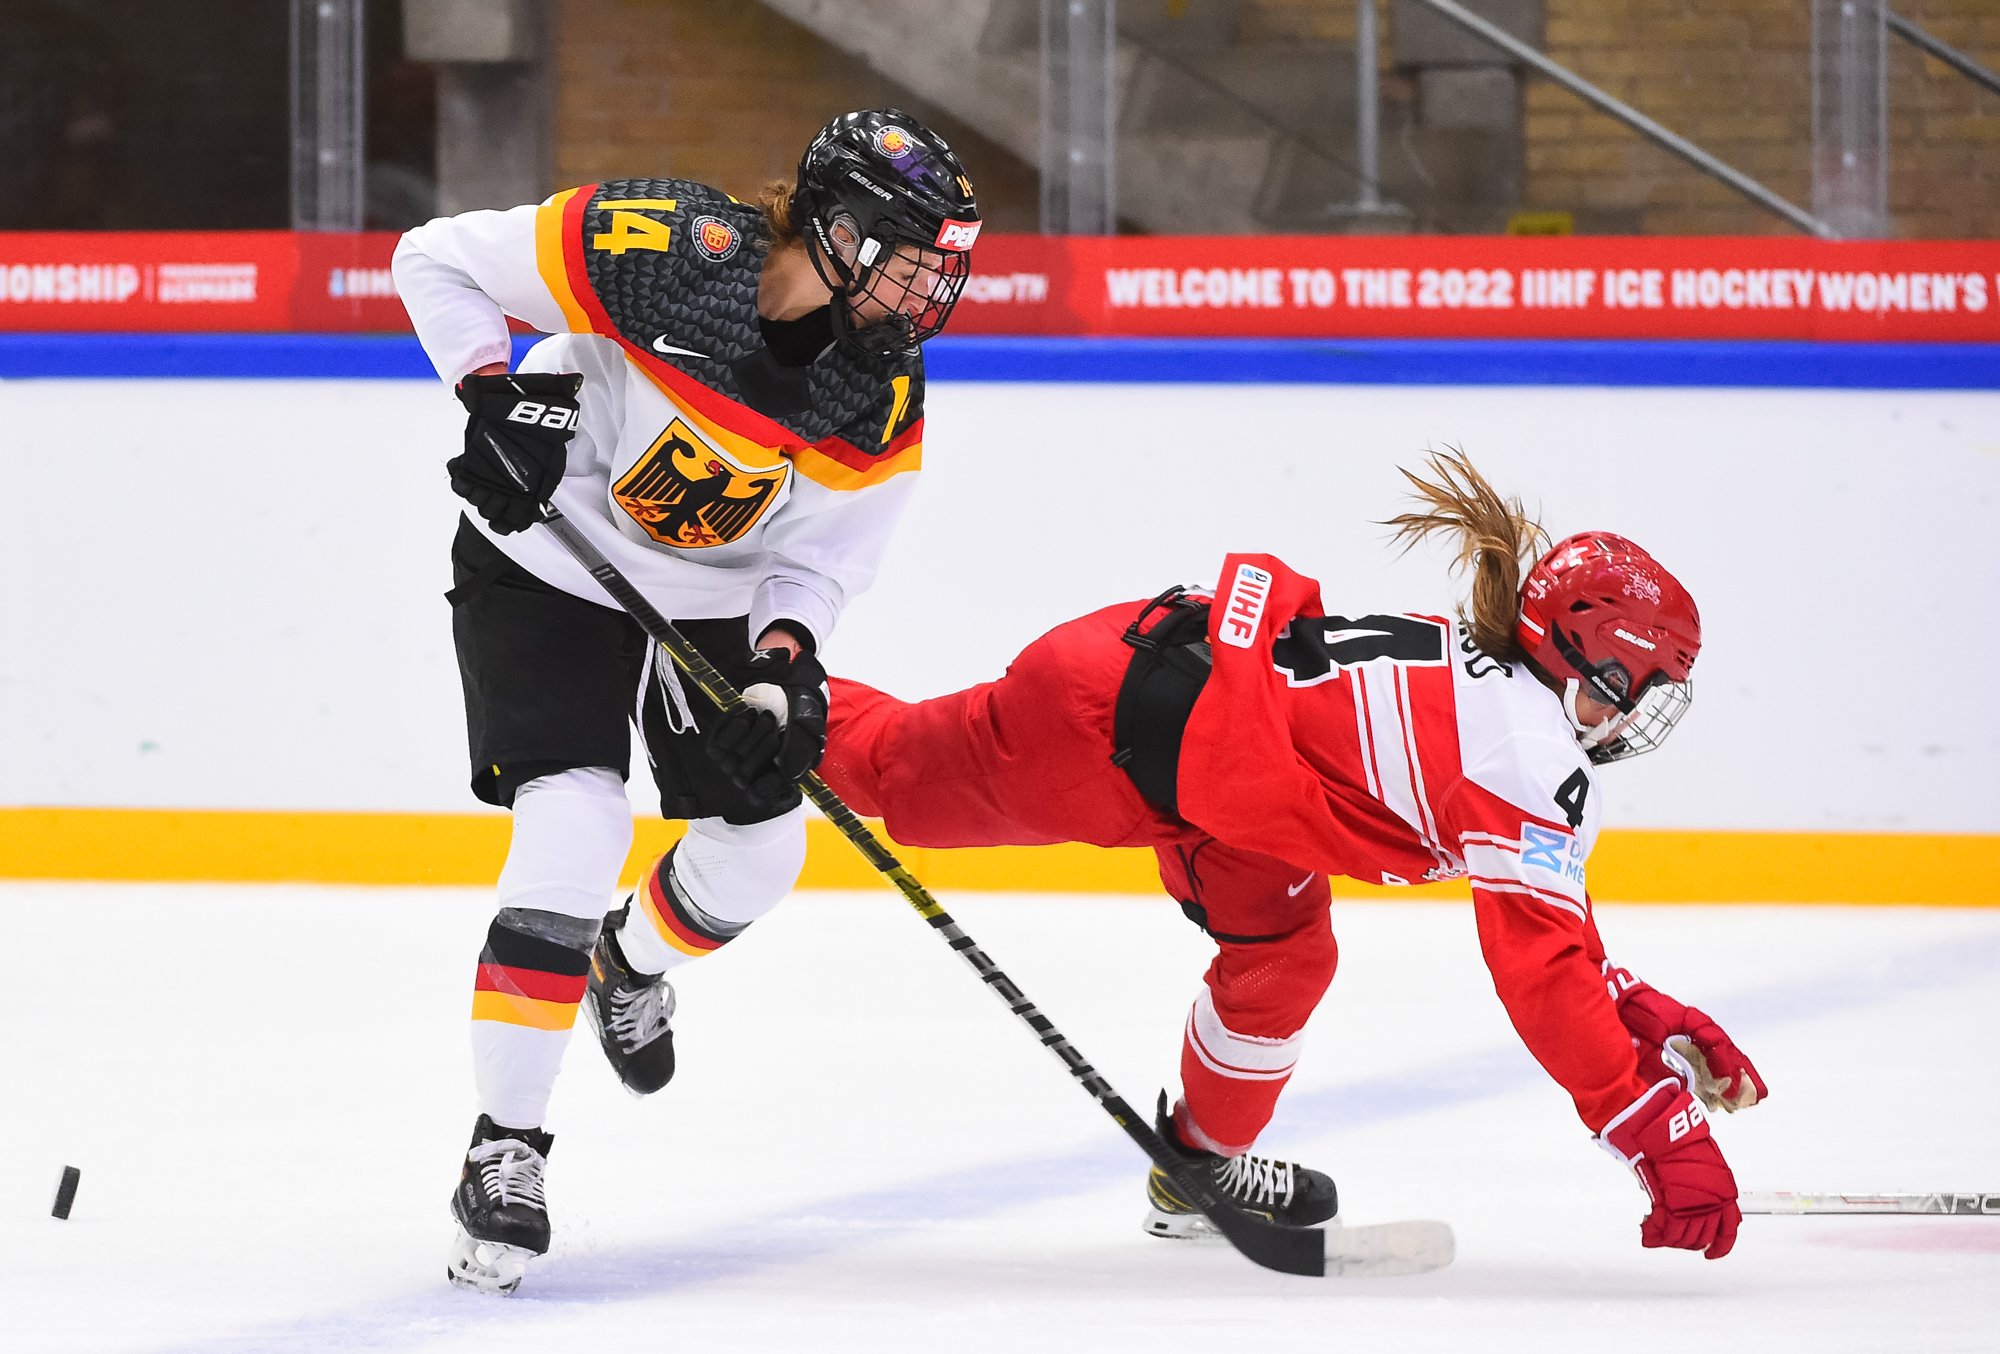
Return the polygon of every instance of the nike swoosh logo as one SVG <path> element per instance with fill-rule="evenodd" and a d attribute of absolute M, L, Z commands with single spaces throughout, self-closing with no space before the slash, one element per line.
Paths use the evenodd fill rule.
<path fill-rule="evenodd" d="M 1296 885 L 1289 887 L 1287 891 L 1289 896 L 1296 896 L 1313 882 L 1317 874 L 1310 874 Z"/>
<path fill-rule="evenodd" d="M 664 355 L 681 355 L 709 361 L 711 355 L 668 344 L 663 335 L 655 338 L 651 346 L 653 350 Z"/>

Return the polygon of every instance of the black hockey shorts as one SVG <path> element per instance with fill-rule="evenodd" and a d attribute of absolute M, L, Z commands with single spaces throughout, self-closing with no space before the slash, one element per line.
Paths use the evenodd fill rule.
<path fill-rule="evenodd" d="M 680 683 L 696 727 L 677 732 L 658 673 L 649 678 L 642 706 L 638 695 L 649 642 L 635 620 L 622 611 L 585 601 L 550 585 L 515 564 L 462 516 L 452 547 L 454 587 L 447 595 L 465 700 L 472 792 L 484 802 L 510 808 L 517 789 L 535 778 L 578 767 L 610 767 L 629 780 L 631 742 L 627 723 L 642 709 L 643 735 L 667 820 L 719 816 L 734 824 L 755 823 L 783 815 L 794 803 L 756 807 L 705 753 L 706 733 L 721 713 L 689 680 Z M 675 625 L 734 685 L 745 685 L 750 651 L 747 616 L 673 621 Z"/>

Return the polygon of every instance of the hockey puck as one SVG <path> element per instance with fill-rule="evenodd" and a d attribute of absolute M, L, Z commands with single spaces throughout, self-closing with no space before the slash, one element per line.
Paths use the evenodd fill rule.
<path fill-rule="evenodd" d="M 80 1170 L 73 1166 L 64 1166 L 52 1210 L 52 1216 L 57 1219 L 65 1220 L 69 1218 L 80 1180 Z"/>

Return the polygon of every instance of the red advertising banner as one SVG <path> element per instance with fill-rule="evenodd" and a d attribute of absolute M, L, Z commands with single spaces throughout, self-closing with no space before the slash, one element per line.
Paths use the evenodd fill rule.
<path fill-rule="evenodd" d="M 392 285 L 388 264 L 398 237 L 394 232 L 346 234 L 275 232 L 121 232 L 113 233 L 0 233 L 0 331 L 409 331 L 410 324 Z"/>
<path fill-rule="evenodd" d="M 1563 237 L 1060 237 L 982 236 L 964 302 L 951 323 L 955 334 L 1063 334 L 1186 337 L 1559 337 L 2000 341 L 2000 241 L 1826 242 L 1797 238 Z M 409 332 L 389 269 L 394 233 L 0 233 L 0 330 Z"/>

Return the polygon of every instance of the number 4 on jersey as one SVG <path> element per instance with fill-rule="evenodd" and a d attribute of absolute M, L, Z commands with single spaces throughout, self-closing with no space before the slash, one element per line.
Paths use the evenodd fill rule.
<path fill-rule="evenodd" d="M 1375 661 L 1415 665 L 1436 665 L 1446 662 L 1447 629 L 1441 622 L 1405 615 L 1372 615 L 1353 619 L 1337 616 L 1318 618 L 1300 617 L 1293 622 L 1291 633 L 1273 644 L 1274 666 L 1287 674 L 1289 686 L 1299 687 L 1313 685 L 1337 675 L 1339 669 Z"/>
<path fill-rule="evenodd" d="M 619 255 L 630 249 L 662 251 L 669 249 L 673 232 L 668 225 L 632 211 L 612 211 L 611 231 L 597 233 L 592 236 L 593 247 Z"/>
<path fill-rule="evenodd" d="M 1587 773 L 1579 767 L 1564 781 L 1553 794 L 1554 803 L 1562 810 L 1571 829 L 1578 829 L 1583 821 L 1585 804 L 1589 793 L 1590 783 Z"/>

